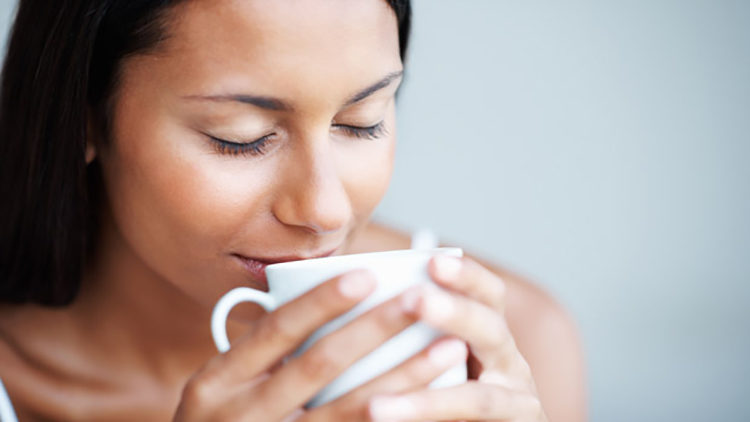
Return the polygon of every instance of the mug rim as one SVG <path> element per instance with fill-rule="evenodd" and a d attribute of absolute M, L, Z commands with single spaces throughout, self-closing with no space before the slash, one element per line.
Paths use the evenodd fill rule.
<path fill-rule="evenodd" d="M 294 269 L 298 267 L 307 265 L 323 261 L 333 263 L 358 259 L 366 259 L 375 255 L 379 258 L 382 257 L 389 257 L 401 255 L 435 254 L 441 252 L 457 252 L 461 257 L 463 253 L 462 249 L 458 247 L 435 247 L 437 248 L 419 249 L 406 249 L 383 251 L 369 252 L 354 254 L 340 255 L 316 258 L 278 263 L 269 265 L 265 268 L 266 272 L 281 269 Z"/>

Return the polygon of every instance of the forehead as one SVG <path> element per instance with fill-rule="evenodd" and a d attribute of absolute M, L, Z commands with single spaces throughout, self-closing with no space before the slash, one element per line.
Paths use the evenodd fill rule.
<path fill-rule="evenodd" d="M 164 57 L 180 70 L 181 79 L 194 85 L 186 89 L 221 90 L 250 85 L 270 92 L 282 89 L 293 90 L 296 85 L 309 92 L 311 86 L 332 90 L 331 81 L 335 81 L 345 90 L 348 82 L 359 88 L 364 83 L 369 83 L 401 68 L 398 46 L 398 32 L 395 14 L 385 0 L 193 0 L 178 6 L 172 13 L 169 26 L 169 35 L 163 47 Z"/>

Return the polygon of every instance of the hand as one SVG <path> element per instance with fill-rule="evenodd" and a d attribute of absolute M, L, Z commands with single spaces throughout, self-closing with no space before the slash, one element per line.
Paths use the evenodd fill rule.
<path fill-rule="evenodd" d="M 283 365 L 278 364 L 320 326 L 346 312 L 371 293 L 375 286 L 375 281 L 369 272 L 355 271 L 328 281 L 259 319 L 248 333 L 235 343 L 229 351 L 212 359 L 188 381 L 184 389 L 175 419 L 179 421 L 229 420 L 264 421 L 294 420 L 298 421 L 369 420 L 368 409 L 369 399 L 376 394 L 396 394 L 424 388 L 437 376 L 466 359 L 468 353 L 465 344 L 457 339 L 441 339 L 392 370 L 329 403 L 306 412 L 301 407 L 320 390 L 356 361 L 402 330 L 415 322 L 415 317 L 402 308 L 402 297 L 397 297 L 374 307 L 345 326 L 321 339 L 303 354 Z"/>
<path fill-rule="evenodd" d="M 428 420 L 475 420 L 546 421 L 528 365 L 517 349 L 504 317 L 505 287 L 499 277 L 471 259 L 461 259 L 439 255 L 430 262 L 430 275 L 443 289 L 421 285 L 403 295 L 404 306 L 418 318 L 438 329 L 466 340 L 471 348 L 468 364 L 470 382 L 451 388 L 418 391 L 374 398 L 370 406 L 371 417 L 375 420 L 423 421 Z"/>

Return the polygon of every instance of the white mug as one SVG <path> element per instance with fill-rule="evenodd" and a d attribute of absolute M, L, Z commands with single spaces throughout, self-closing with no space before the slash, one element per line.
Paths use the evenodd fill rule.
<path fill-rule="evenodd" d="M 432 282 L 427 271 L 427 265 L 431 257 L 437 254 L 445 254 L 456 257 L 463 256 L 462 250 L 458 248 L 437 248 L 425 250 L 404 250 L 336 256 L 275 264 L 265 267 L 269 286 L 269 293 L 246 287 L 235 288 L 224 295 L 214 307 L 211 324 L 213 337 L 219 351 L 224 352 L 230 348 L 225 325 L 228 314 L 235 305 L 242 302 L 254 302 L 271 311 L 304 293 L 323 282 L 350 270 L 367 269 L 373 272 L 377 281 L 377 287 L 367 298 L 345 314 L 324 325 L 315 332 L 291 356 L 296 356 L 302 353 L 320 338 L 344 325 L 367 310 L 397 295 L 413 285 Z M 316 407 L 332 400 L 398 365 L 433 342 L 442 333 L 422 323 L 417 322 L 390 339 L 352 365 L 316 395 L 305 407 Z M 432 388 L 453 386 L 465 382 L 467 378 L 466 365 L 462 363 L 444 373 L 430 384 Z"/>

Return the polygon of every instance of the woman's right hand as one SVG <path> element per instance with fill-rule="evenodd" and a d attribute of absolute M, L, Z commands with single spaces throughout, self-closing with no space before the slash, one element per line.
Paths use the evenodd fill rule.
<path fill-rule="evenodd" d="M 322 338 L 301 355 L 280 366 L 279 362 L 294 350 L 319 327 L 348 311 L 372 292 L 376 283 L 370 272 L 353 271 L 325 282 L 303 295 L 260 318 L 246 335 L 234 343 L 229 351 L 213 358 L 189 380 L 184 389 L 175 417 L 176 421 L 229 420 L 266 421 L 328 421 L 332 420 L 367 421 L 369 398 L 377 394 L 393 394 L 426 387 L 433 379 L 460 362 L 466 360 L 467 351 L 465 343 L 457 339 L 441 339 L 395 368 L 331 402 L 313 409 L 303 410 L 303 405 L 352 364 L 413 323 L 415 319 L 402 306 L 398 296 L 373 308 L 338 330 Z"/>

